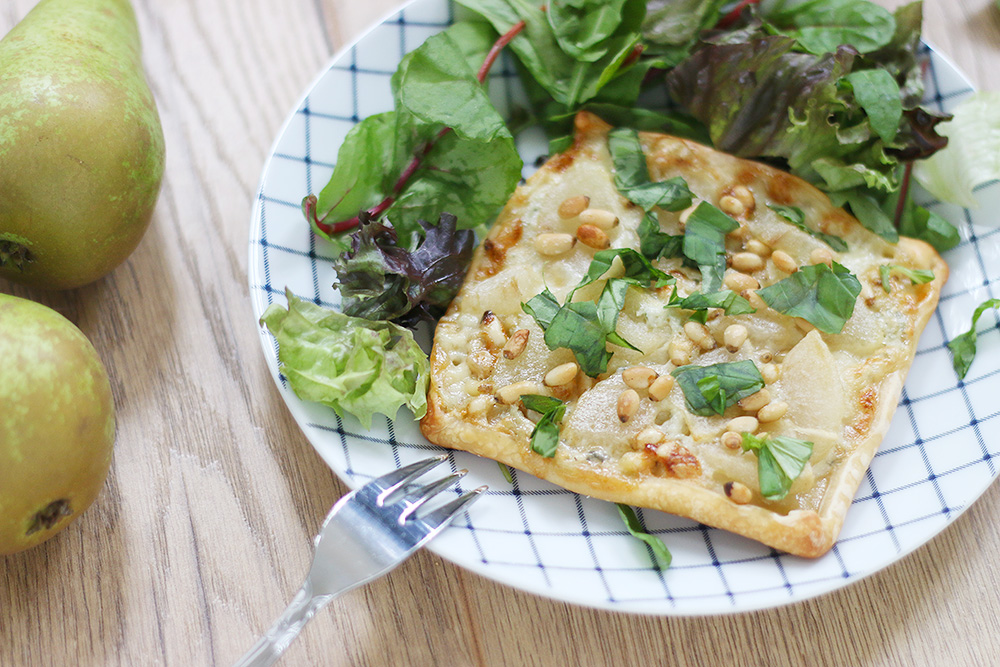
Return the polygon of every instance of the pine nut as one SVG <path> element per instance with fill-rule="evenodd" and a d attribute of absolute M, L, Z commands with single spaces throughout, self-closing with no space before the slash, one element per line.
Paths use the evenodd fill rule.
<path fill-rule="evenodd" d="M 787 252 L 780 250 L 776 250 L 771 254 L 771 259 L 775 267 L 779 270 L 785 273 L 794 273 L 799 269 L 795 261 Z"/>
<path fill-rule="evenodd" d="M 703 350 L 712 350 L 715 346 L 715 341 L 705 325 L 695 321 L 689 321 L 684 324 L 684 331 L 690 340 Z"/>
<path fill-rule="evenodd" d="M 750 252 L 738 252 L 733 255 L 731 261 L 732 267 L 738 271 L 745 272 L 755 271 L 764 267 L 764 260 L 760 255 Z"/>
<path fill-rule="evenodd" d="M 726 287 L 734 291 L 739 292 L 746 290 L 758 289 L 760 285 L 759 281 L 753 277 L 738 271 L 730 270 L 725 273 L 723 282 Z"/>
<path fill-rule="evenodd" d="M 545 256 L 557 256 L 565 253 L 572 249 L 576 242 L 576 238 L 570 234 L 564 233 L 542 233 L 535 237 L 534 246 L 538 253 Z"/>
<path fill-rule="evenodd" d="M 751 239 L 746 242 L 745 246 L 746 250 L 765 258 L 771 254 L 771 248 L 760 240 L 755 239 Z"/>
<path fill-rule="evenodd" d="M 723 445 L 730 449 L 741 449 L 743 440 L 741 433 L 734 431 L 727 431 L 722 434 L 721 441 Z"/>
<path fill-rule="evenodd" d="M 765 350 L 760 354 L 759 358 L 762 363 L 769 363 L 773 360 L 774 356 L 772 352 Z"/>
<path fill-rule="evenodd" d="M 730 194 L 738 200 L 739 200 L 746 210 L 751 211 L 755 208 L 755 198 L 752 192 L 745 185 L 737 185 L 732 190 Z"/>
<path fill-rule="evenodd" d="M 753 433 L 757 430 L 759 424 L 758 419 L 751 416 L 742 416 L 731 419 L 725 426 L 725 430 L 740 433 L 746 432 Z"/>
<path fill-rule="evenodd" d="M 648 426 L 641 431 L 637 435 L 634 442 L 638 448 L 643 448 L 647 445 L 657 445 L 664 441 L 666 436 L 662 431 L 652 426 Z"/>
<path fill-rule="evenodd" d="M 765 363 L 761 369 L 761 374 L 766 384 L 771 384 L 776 383 L 780 376 L 778 366 L 772 363 Z"/>
<path fill-rule="evenodd" d="M 726 348 L 729 352 L 734 353 L 740 348 L 747 339 L 748 335 L 746 327 L 741 324 L 731 324 L 724 330 L 723 337 Z"/>
<path fill-rule="evenodd" d="M 667 397 L 674 385 L 674 378 L 669 374 L 659 375 L 649 386 L 648 394 L 651 399 L 656 401 L 660 401 Z"/>
<path fill-rule="evenodd" d="M 530 381 L 520 381 L 501 387 L 496 393 L 496 397 L 499 402 L 509 405 L 516 403 L 523 394 L 536 394 L 541 393 L 542 389 L 537 383 Z"/>
<path fill-rule="evenodd" d="M 738 404 L 741 408 L 749 412 L 756 412 L 766 405 L 770 402 L 770 393 L 766 388 L 761 390 L 740 400 Z"/>
<path fill-rule="evenodd" d="M 674 339 L 668 345 L 668 359 L 676 366 L 682 366 L 690 363 L 691 358 L 692 348 L 690 341 L 686 339 Z"/>
<path fill-rule="evenodd" d="M 565 199 L 560 205 L 558 209 L 558 217 L 565 219 L 575 217 L 585 210 L 589 206 L 590 198 L 584 195 L 577 195 Z"/>
<path fill-rule="evenodd" d="M 832 253 L 827 247 L 816 247 L 809 255 L 810 264 L 818 264 L 822 263 L 832 267 L 833 257 Z"/>
<path fill-rule="evenodd" d="M 576 235 L 580 242 L 592 248 L 600 250 L 610 248 L 610 240 L 607 234 L 600 228 L 591 224 L 582 224 L 577 228 Z"/>
<path fill-rule="evenodd" d="M 784 416 L 788 408 L 788 404 L 782 401 L 774 401 L 769 403 L 760 409 L 757 414 L 758 421 L 762 423 L 774 422 Z"/>
<path fill-rule="evenodd" d="M 547 386 L 553 387 L 565 385 L 574 380 L 577 375 L 579 368 L 575 362 L 568 362 L 557 366 L 548 371 L 545 376 L 543 382 Z"/>
<path fill-rule="evenodd" d="M 719 209 L 730 216 L 737 217 L 742 216 L 746 211 L 746 206 L 738 199 L 731 195 L 724 195 L 719 200 Z"/>
<path fill-rule="evenodd" d="M 527 329 L 520 329 L 513 333 L 503 348 L 503 354 L 506 359 L 515 359 L 524 351 L 531 331 Z"/>
<path fill-rule="evenodd" d="M 482 321 L 483 327 L 489 342 L 493 344 L 496 348 L 504 346 L 507 341 L 507 337 L 499 320 L 491 311 L 486 311 L 483 316 Z"/>
<path fill-rule="evenodd" d="M 635 366 L 623 370 L 622 375 L 623 381 L 627 387 L 637 390 L 643 390 L 648 389 L 652 382 L 657 379 L 658 375 L 655 371 L 647 367 Z"/>
<path fill-rule="evenodd" d="M 637 392 L 632 389 L 626 389 L 619 397 L 617 403 L 617 413 L 618 417 L 622 423 L 627 422 L 636 412 L 639 406 L 640 398 Z"/>
<path fill-rule="evenodd" d="M 752 498 L 752 491 L 745 485 L 739 482 L 731 481 L 725 483 L 723 487 L 726 495 L 735 503 L 741 505 L 749 503 Z"/>
<path fill-rule="evenodd" d="M 613 228 L 619 224 L 619 218 L 611 212 L 604 209 L 588 208 L 579 213 L 579 218 L 580 222 L 586 224 L 591 224 L 604 230 L 608 230 Z"/>
<path fill-rule="evenodd" d="M 759 311 L 768 308 L 767 304 L 754 289 L 749 289 L 741 292 L 740 295 L 747 299 L 752 307 Z"/>

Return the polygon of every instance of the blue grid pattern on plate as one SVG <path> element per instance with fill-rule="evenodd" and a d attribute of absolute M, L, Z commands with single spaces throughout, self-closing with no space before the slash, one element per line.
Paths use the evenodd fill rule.
<path fill-rule="evenodd" d="M 481 574 L 542 595 L 596 607 L 657 614 L 721 613 L 773 606 L 811 597 L 876 571 L 927 541 L 976 499 L 997 474 L 994 458 L 1000 453 L 1000 413 L 993 399 L 1000 389 L 1000 370 L 988 362 L 1000 358 L 1000 315 L 984 316 L 980 325 L 980 358 L 964 381 L 955 380 L 945 342 L 968 327 L 971 310 L 983 299 L 995 296 L 1000 273 L 1000 230 L 981 225 L 990 221 L 990 208 L 969 211 L 938 203 L 922 192 L 917 200 L 960 225 L 963 242 L 946 256 L 954 270 L 934 319 L 923 336 L 893 424 L 860 487 L 837 544 L 826 557 L 812 561 L 793 557 L 731 534 L 657 512 L 638 510 L 646 529 L 664 539 L 674 555 L 673 566 L 665 572 L 647 546 L 628 535 L 613 504 L 582 497 L 515 470 L 510 485 L 496 464 L 461 452 L 451 452 L 450 465 L 472 471 L 455 493 L 486 483 L 488 496 L 431 546 L 439 554 Z M 419 0 L 388 19 L 334 59 L 286 123 L 263 175 L 251 235 L 251 294 L 257 316 L 287 289 L 322 306 L 338 307 L 330 250 L 311 233 L 300 214 L 301 197 L 319 190 L 333 171 L 337 150 L 347 132 L 364 116 L 392 109 L 389 79 L 404 54 L 454 21 L 455 7 L 443 0 Z M 264 349 L 290 409 L 323 459 L 354 487 L 386 471 L 439 450 L 423 438 L 412 418 L 385 419 L 367 432 L 351 419 L 340 420 L 330 409 L 297 401 L 277 373 L 276 342 L 262 331 Z M 946 111 L 973 91 L 967 81 L 935 52 L 928 50 L 927 103 Z M 511 61 L 503 57 L 489 78 L 490 95 L 502 112 L 524 102 Z M 528 173 L 545 144 L 519 140 Z M 984 189 L 1000 202 L 996 183 Z"/>

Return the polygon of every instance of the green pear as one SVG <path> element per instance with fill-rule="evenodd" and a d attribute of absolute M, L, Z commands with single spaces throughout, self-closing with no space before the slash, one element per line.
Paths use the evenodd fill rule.
<path fill-rule="evenodd" d="M 43 0 L 0 41 L 0 277 L 29 285 L 59 290 L 85 285 L 109 273 L 132 253 L 148 226 L 160 188 L 164 167 L 164 140 L 157 109 L 142 68 L 140 40 L 135 14 L 129 0 Z"/>

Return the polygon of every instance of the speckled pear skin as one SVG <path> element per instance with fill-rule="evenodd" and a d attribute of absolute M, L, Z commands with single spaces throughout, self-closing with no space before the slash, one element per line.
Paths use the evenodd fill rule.
<path fill-rule="evenodd" d="M 92 504 L 105 484 L 112 458 L 115 429 L 115 412 L 112 391 L 106 370 L 94 347 L 79 329 L 59 313 L 36 302 L 0 293 L 0 474 L 0 556 L 26 549 L 47 540 L 67 526 Z"/>
<path fill-rule="evenodd" d="M 142 68 L 140 40 L 135 14 L 128 0 L 42 0 L 0 43 L 0 252 L 0 277 L 39 287 L 65 290 L 95 281 L 123 262 L 139 244 L 152 215 L 164 171 L 164 140 L 158 112 Z"/>

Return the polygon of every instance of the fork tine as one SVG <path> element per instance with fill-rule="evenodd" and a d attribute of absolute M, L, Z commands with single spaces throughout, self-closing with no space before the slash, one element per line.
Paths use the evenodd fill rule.
<path fill-rule="evenodd" d="M 403 497 L 402 501 L 407 503 L 407 507 L 399 514 L 398 523 L 401 525 L 423 505 L 440 492 L 453 484 L 464 476 L 468 471 L 464 469 L 434 482 L 428 484 L 417 489 Z"/>
<path fill-rule="evenodd" d="M 446 526 L 451 519 L 456 516 L 478 499 L 481 495 L 488 487 L 483 485 L 458 497 L 454 500 L 438 508 L 419 519 L 433 528 L 431 535 L 434 535 Z"/>
<path fill-rule="evenodd" d="M 437 456 L 408 465 L 386 474 L 373 480 L 366 485 L 374 489 L 378 489 L 376 504 L 381 507 L 384 503 L 385 499 L 400 488 L 441 463 L 448 458 L 449 454 L 442 454 Z"/>

